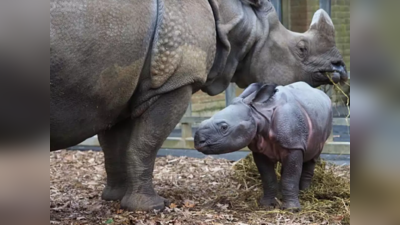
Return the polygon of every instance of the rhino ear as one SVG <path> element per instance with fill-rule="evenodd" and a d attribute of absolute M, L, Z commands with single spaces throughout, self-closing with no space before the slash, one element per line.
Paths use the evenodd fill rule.
<path fill-rule="evenodd" d="M 262 84 L 260 83 L 253 83 L 247 87 L 242 93 L 242 94 L 239 95 L 239 98 L 245 98 L 252 94 L 253 93 L 259 90 L 262 86 Z"/>
<path fill-rule="evenodd" d="M 313 17 L 310 27 L 310 29 L 315 29 L 321 31 L 329 31 L 334 33 L 334 25 L 332 20 L 328 14 L 322 9 L 320 9 L 316 11 Z"/>
<path fill-rule="evenodd" d="M 260 90 L 257 93 L 254 99 L 253 98 L 253 102 L 264 103 L 266 102 L 275 94 L 277 85 L 275 84 L 267 84 L 263 86 L 262 86 Z"/>
<path fill-rule="evenodd" d="M 257 7 L 261 7 L 262 0 L 242 0 L 242 2 L 243 2 L 250 5 Z"/>

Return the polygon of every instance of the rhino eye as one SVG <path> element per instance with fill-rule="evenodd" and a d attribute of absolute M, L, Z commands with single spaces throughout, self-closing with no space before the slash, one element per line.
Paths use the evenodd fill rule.
<path fill-rule="evenodd" d="M 301 41 L 297 44 L 299 56 L 302 58 L 305 58 L 308 54 L 308 50 L 307 45 L 305 41 Z"/>
<path fill-rule="evenodd" d="M 228 128 L 228 124 L 224 123 L 223 122 L 220 126 L 220 127 L 222 131 L 226 131 Z"/>

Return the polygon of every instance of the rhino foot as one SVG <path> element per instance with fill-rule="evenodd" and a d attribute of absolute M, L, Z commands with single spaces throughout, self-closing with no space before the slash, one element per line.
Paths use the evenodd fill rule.
<path fill-rule="evenodd" d="M 126 188 L 124 187 L 112 187 L 108 185 L 107 185 L 103 191 L 102 196 L 101 196 L 103 200 L 108 201 L 115 201 L 123 199 L 124 196 L 126 192 Z"/>
<path fill-rule="evenodd" d="M 287 201 L 283 203 L 281 208 L 284 210 L 292 212 L 299 212 L 301 210 L 301 206 L 299 201 L 298 199 L 296 200 Z"/>
<path fill-rule="evenodd" d="M 162 210 L 167 206 L 169 202 L 168 200 L 157 195 L 152 195 L 135 193 L 130 195 L 125 195 L 121 201 L 121 208 L 124 209 L 131 211 L 147 211 L 158 210 Z"/>
<path fill-rule="evenodd" d="M 279 204 L 275 198 L 269 198 L 263 197 L 262 199 L 261 197 L 260 204 L 265 208 L 267 208 L 267 210 L 272 210 L 278 208 Z"/>
<path fill-rule="evenodd" d="M 305 190 L 309 189 L 309 188 L 311 185 L 311 180 L 307 181 L 303 181 L 303 179 L 300 183 L 299 190 Z"/>

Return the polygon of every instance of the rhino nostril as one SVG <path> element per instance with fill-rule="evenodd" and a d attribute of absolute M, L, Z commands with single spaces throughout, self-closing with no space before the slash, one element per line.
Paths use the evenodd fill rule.
<path fill-rule="evenodd" d="M 198 151 L 202 152 L 206 146 L 207 145 L 206 140 L 207 139 L 198 135 L 196 135 L 195 142 L 195 147 Z"/>
<path fill-rule="evenodd" d="M 341 62 L 334 62 L 330 65 L 332 65 L 332 70 L 335 72 L 337 72 L 341 74 L 346 73 L 346 70 L 344 62 L 340 61 Z"/>
<path fill-rule="evenodd" d="M 195 135 L 195 144 L 199 145 L 203 145 L 206 141 L 206 138 L 201 135 L 197 132 Z"/>
<path fill-rule="evenodd" d="M 332 65 L 336 67 L 340 67 L 344 66 L 344 63 L 341 61 L 334 61 L 336 62 L 332 62 Z"/>

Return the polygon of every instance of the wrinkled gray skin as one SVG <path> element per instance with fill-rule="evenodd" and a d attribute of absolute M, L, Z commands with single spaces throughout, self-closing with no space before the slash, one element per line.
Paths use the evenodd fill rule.
<path fill-rule="evenodd" d="M 201 89 L 211 95 L 222 93 L 232 81 L 240 86 L 244 87 L 254 82 L 273 82 L 284 85 L 301 79 L 315 86 L 330 83 L 324 73 L 330 71 L 335 82 L 346 80 L 347 74 L 342 58 L 335 46 L 333 23 L 324 11 L 318 11 L 309 30 L 305 34 L 294 33 L 285 29 L 279 22 L 271 3 L 266 0 L 130 0 L 50 0 L 50 109 L 51 151 L 75 145 L 97 133 L 104 153 L 107 183 L 102 195 L 104 200 L 121 200 L 121 208 L 133 210 L 146 210 L 164 208 L 164 199 L 157 195 L 152 186 L 152 174 L 157 151 L 183 115 L 193 93 Z"/>
<path fill-rule="evenodd" d="M 263 185 L 264 193 L 261 204 L 269 208 L 277 206 L 276 200 L 278 187 L 274 166 L 278 161 L 282 163 L 282 174 L 281 187 L 283 202 L 282 208 L 297 211 L 301 208 L 298 198 L 299 190 L 309 188 L 313 175 L 316 161 L 319 157 L 324 145 L 330 134 L 332 126 L 332 116 L 331 101 L 327 95 L 303 82 L 297 82 L 286 86 L 264 85 L 256 83 L 249 86 L 242 95 L 235 99 L 234 103 L 216 114 L 211 118 L 202 122 L 198 130 L 195 134 L 195 148 L 206 154 L 221 154 L 236 151 L 248 146 L 253 153 L 254 160 L 260 173 Z"/>

